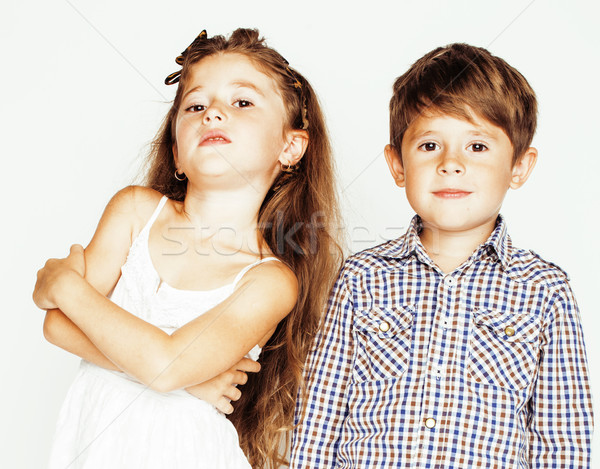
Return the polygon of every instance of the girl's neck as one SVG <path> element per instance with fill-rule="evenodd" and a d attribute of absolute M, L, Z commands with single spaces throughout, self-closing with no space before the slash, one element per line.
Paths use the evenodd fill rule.
<path fill-rule="evenodd" d="M 200 190 L 189 186 L 186 196 L 179 208 L 180 215 L 194 230 L 195 236 L 199 239 L 210 239 L 214 242 L 222 241 L 227 244 L 240 243 L 247 247 L 254 252 L 259 252 L 257 237 L 258 221 L 258 213 L 265 196 L 264 192 L 260 194 L 251 186 L 238 190 Z"/>

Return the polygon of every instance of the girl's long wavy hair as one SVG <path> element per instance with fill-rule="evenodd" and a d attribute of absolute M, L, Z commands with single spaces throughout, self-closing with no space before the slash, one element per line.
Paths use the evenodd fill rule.
<path fill-rule="evenodd" d="M 237 429 L 241 446 L 253 467 L 275 468 L 285 463 L 297 392 L 302 381 L 302 369 L 307 352 L 318 327 L 326 298 L 341 263 L 342 253 L 338 241 L 341 224 L 334 180 L 334 166 L 327 130 L 317 97 L 307 80 L 298 72 L 290 68 L 287 62 L 278 52 L 267 46 L 256 29 L 236 29 L 228 39 L 220 35 L 210 38 L 200 35 L 181 56 L 182 70 L 175 98 L 158 134 L 152 144 L 146 185 L 180 202 L 185 199 L 187 182 L 175 180 L 174 173 L 176 169 L 172 150 L 175 139 L 175 122 L 190 68 L 204 58 L 216 54 L 239 53 L 251 60 L 260 71 L 275 79 L 287 113 L 289 128 L 307 128 L 309 139 L 305 154 L 293 172 L 281 171 L 268 192 L 259 211 L 258 226 L 260 235 L 271 251 L 293 270 L 298 280 L 299 292 L 297 303 L 289 315 L 279 323 L 276 330 L 263 349 L 260 360 L 261 372 L 249 375 L 248 383 L 242 388 L 242 398 L 235 404 L 235 411 L 229 417 Z"/>

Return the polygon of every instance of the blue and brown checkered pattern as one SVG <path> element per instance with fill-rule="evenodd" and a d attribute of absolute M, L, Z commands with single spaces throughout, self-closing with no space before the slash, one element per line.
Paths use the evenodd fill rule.
<path fill-rule="evenodd" d="M 332 293 L 324 322 L 307 361 L 305 373 L 307 392 L 298 402 L 290 468 L 519 468 L 589 468 L 590 445 L 593 423 L 591 396 L 579 313 L 565 273 L 530 251 L 513 248 L 501 216 L 491 237 L 461 266 L 447 276 L 434 265 L 419 240 L 420 220 L 415 216 L 405 236 L 357 254 L 348 259 Z"/>

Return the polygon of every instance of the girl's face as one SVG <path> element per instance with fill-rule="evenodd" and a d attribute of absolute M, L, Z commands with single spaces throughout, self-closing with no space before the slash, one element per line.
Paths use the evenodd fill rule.
<path fill-rule="evenodd" d="M 235 53 L 227 53 L 208 56 L 192 66 L 188 75 L 176 120 L 176 143 L 173 148 L 177 169 L 186 174 L 191 184 L 199 183 L 204 187 L 217 184 L 222 188 L 234 188 L 240 185 L 271 184 L 278 172 L 286 142 L 287 117 L 282 99 L 274 79 L 263 73 L 244 55 Z"/>

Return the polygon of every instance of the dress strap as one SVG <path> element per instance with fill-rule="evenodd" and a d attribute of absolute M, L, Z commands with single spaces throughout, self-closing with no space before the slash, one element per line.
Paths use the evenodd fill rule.
<path fill-rule="evenodd" d="M 158 204 L 156 208 L 152 214 L 150 218 L 144 227 L 141 233 L 149 232 L 150 229 L 153 224 L 160 213 L 162 209 L 168 200 L 167 196 L 163 195 Z"/>
<path fill-rule="evenodd" d="M 237 275 L 233 282 L 233 288 L 235 288 L 243 276 L 251 269 L 256 266 L 265 262 L 272 261 L 276 261 L 281 262 L 281 260 L 275 257 L 268 257 L 260 259 L 259 260 L 247 266 L 240 271 Z"/>

